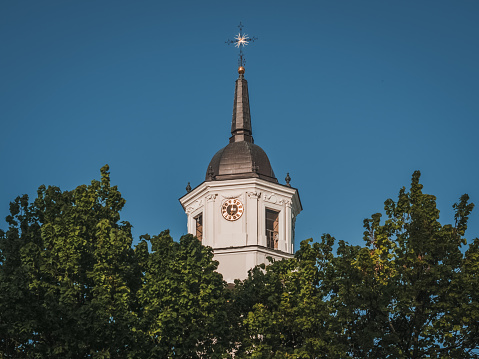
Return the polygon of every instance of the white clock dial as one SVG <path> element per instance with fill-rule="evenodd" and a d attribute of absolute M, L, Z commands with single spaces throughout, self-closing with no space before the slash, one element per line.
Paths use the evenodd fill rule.
<path fill-rule="evenodd" d="M 244 206 L 242 202 L 237 199 L 227 199 L 222 205 L 221 211 L 223 216 L 226 220 L 233 221 L 239 219 L 242 215 L 244 211 Z"/>

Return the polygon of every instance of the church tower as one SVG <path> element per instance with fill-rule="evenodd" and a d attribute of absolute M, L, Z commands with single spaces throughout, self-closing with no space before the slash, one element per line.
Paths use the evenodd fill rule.
<path fill-rule="evenodd" d="M 245 69 L 241 65 L 238 70 L 239 76 L 236 80 L 231 131 L 228 145 L 217 152 L 211 160 L 206 172 L 205 181 L 192 190 L 188 187 L 188 193 L 179 199 L 186 213 L 188 233 L 195 235 L 205 245 L 213 248 L 215 257 L 219 262 L 218 270 L 227 282 L 231 283 L 236 279 L 246 279 L 248 270 L 261 263 L 269 263 L 267 257 L 279 260 L 292 257 L 294 252 L 294 230 L 296 217 L 302 209 L 298 191 L 289 185 L 289 174 L 286 179 L 287 185 L 280 184 L 276 178 L 267 155 L 260 146 L 254 144 L 249 103 L 248 84 L 244 76 Z"/>

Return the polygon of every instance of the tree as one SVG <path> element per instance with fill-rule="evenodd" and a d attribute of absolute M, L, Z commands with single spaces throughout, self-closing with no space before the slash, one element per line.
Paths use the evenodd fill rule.
<path fill-rule="evenodd" d="M 11 203 L 7 232 L 0 231 L 0 350 L 4 358 L 164 358 L 169 357 L 190 358 L 256 357 L 267 358 L 479 358 L 479 239 L 475 239 L 466 247 L 465 231 L 473 205 L 466 194 L 455 205 L 455 224 L 441 225 L 434 195 L 423 194 L 419 171 L 414 173 L 409 193 L 402 187 L 397 202 L 389 199 L 385 202 L 386 220 L 382 223 L 380 213 L 365 220 L 364 246 L 353 246 L 324 234 L 320 242 L 303 241 L 294 258 L 256 267 L 250 271 L 247 280 L 237 281 L 234 291 L 227 291 L 211 248 L 203 246 L 195 237 L 186 234 L 176 243 L 166 230 L 157 236 L 144 235 L 134 249 L 130 223 L 120 221 L 120 212 L 125 202 L 116 186 L 111 186 L 108 169 L 106 165 L 101 171 L 101 180 L 63 192 L 58 188 L 41 186 L 33 203 L 24 195 Z"/>
<path fill-rule="evenodd" d="M 344 325 L 342 336 L 351 357 L 374 358 L 469 358 L 478 357 L 479 342 L 478 261 L 478 238 L 474 239 L 465 252 L 461 247 L 467 243 L 464 237 L 467 226 L 468 217 L 473 208 L 467 195 L 463 195 L 455 206 L 455 225 L 441 225 L 435 197 L 422 192 L 423 187 L 419 182 L 420 174 L 417 170 L 412 177 L 411 188 L 409 192 L 401 188 L 397 202 L 389 199 L 385 202 L 386 221 L 381 223 L 381 214 L 376 214 L 364 221 L 366 247 L 350 246 L 343 242 L 339 243 L 338 254 L 331 267 L 336 284 L 330 287 L 333 293 L 335 313 Z"/>
<path fill-rule="evenodd" d="M 234 305 L 238 324 L 236 357 L 284 358 L 340 358 L 345 356 L 345 346 L 337 339 L 339 330 L 337 318 L 331 312 L 328 287 L 330 269 L 327 268 L 331 265 L 333 238 L 325 234 L 321 243 L 309 244 L 311 240 L 303 241 L 299 250 L 293 259 L 274 262 L 268 266 L 262 265 L 250 271 L 247 280 L 237 281 L 234 293 Z"/>
<path fill-rule="evenodd" d="M 101 358 L 124 358 L 134 343 L 130 334 L 130 328 L 134 323 L 135 293 L 141 285 L 139 268 L 136 263 L 129 222 L 120 222 L 119 213 L 125 202 L 116 186 L 110 186 L 108 166 L 101 169 L 101 181 L 93 180 L 89 186 L 83 185 L 71 191 L 62 192 L 59 188 L 41 186 L 34 202 L 29 204 L 27 196 L 18 197 L 10 206 L 11 215 L 7 217 L 8 231 L 0 233 L 0 349 L 5 357 L 72 358 L 94 357 Z"/>
<path fill-rule="evenodd" d="M 143 282 L 138 294 L 138 303 L 141 309 L 139 328 L 143 344 L 135 357 L 162 358 L 172 357 L 185 358 L 221 358 L 226 356 L 230 346 L 228 338 L 229 325 L 226 313 L 225 283 L 221 275 L 216 272 L 218 262 L 213 260 L 213 252 L 211 248 L 202 246 L 200 241 L 191 235 L 184 235 L 179 242 L 174 242 L 167 230 L 158 235 L 152 237 L 145 235 L 137 248 L 141 253 L 141 263 L 144 273 Z M 147 241 L 152 247 L 149 253 Z"/>
<path fill-rule="evenodd" d="M 341 240 L 335 245 L 335 239 L 326 233 L 319 244 L 304 240 L 294 259 L 254 268 L 246 280 L 237 282 L 234 294 L 234 306 L 239 329 L 238 334 L 237 353 L 239 357 L 284 358 L 478 358 L 479 347 L 479 241 L 476 237 L 465 251 L 467 222 L 473 207 L 466 194 L 455 205 L 455 225 L 442 225 L 439 221 L 439 214 L 434 196 L 423 193 L 419 172 L 414 172 L 409 193 L 402 187 L 397 202 L 389 199 L 385 202 L 386 221 L 381 224 L 381 214 L 376 214 L 364 221 L 366 246 L 352 246 Z"/>
<path fill-rule="evenodd" d="M 213 260 L 213 251 L 191 235 L 183 236 L 177 244 L 166 231 L 157 236 L 142 236 L 142 240 L 134 249 L 130 223 L 120 221 L 120 212 L 125 202 L 116 186 L 111 187 L 108 166 L 101 168 L 101 181 L 93 180 L 89 186 L 83 185 L 71 191 L 62 191 L 58 188 L 41 186 L 36 199 L 30 204 L 27 196 L 18 197 L 10 206 L 11 215 L 7 217 L 8 230 L 0 233 L 0 353 L 7 358 L 77 358 L 222 357 L 227 355 L 230 341 L 228 336 L 229 324 L 226 318 L 226 301 L 225 286 L 221 274 L 216 272 L 218 263 Z"/>

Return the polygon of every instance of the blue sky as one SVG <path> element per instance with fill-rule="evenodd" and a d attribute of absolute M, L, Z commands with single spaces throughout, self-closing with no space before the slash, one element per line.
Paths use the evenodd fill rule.
<path fill-rule="evenodd" d="M 292 185 L 298 188 L 304 209 L 297 221 L 296 241 L 312 237 L 317 241 L 324 232 L 354 244 L 362 244 L 362 219 L 382 210 L 384 200 L 396 197 L 401 186 L 408 186 L 413 170 L 420 169 L 426 193 L 436 194 L 443 224 L 453 222 L 452 204 L 465 192 L 479 205 L 479 84 L 479 2 L 475 1 L 227 1 L 1 1 L 0 6 L 0 106 L 1 110 L 0 131 L 0 218 L 8 215 L 8 202 L 24 192 L 34 197 L 39 184 L 56 185 L 66 190 L 99 178 L 102 165 L 110 164 L 112 183 L 117 184 L 127 202 L 121 218 L 133 224 L 135 238 L 144 233 L 155 234 L 169 227 L 175 239 L 186 232 L 186 217 L 177 199 L 183 195 L 188 181 L 194 187 L 203 181 L 209 161 L 216 151 L 228 144 L 237 66 L 237 51 L 223 42 L 234 37 L 240 20 L 245 26 L 245 32 L 260 39 L 246 49 L 246 75 L 249 87 L 254 139 L 266 152 L 281 183 L 289 171 Z M 467 238 L 479 237 L 479 207 L 471 217 Z"/>

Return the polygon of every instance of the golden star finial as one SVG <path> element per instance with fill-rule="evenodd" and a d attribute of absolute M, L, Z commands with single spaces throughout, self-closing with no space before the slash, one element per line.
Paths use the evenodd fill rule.
<path fill-rule="evenodd" d="M 246 34 L 242 32 L 243 28 L 243 26 L 241 22 L 238 26 L 240 30 L 239 32 L 234 39 L 235 40 L 229 40 L 229 39 L 225 42 L 229 45 L 230 44 L 234 44 L 235 46 L 236 47 L 240 49 L 239 55 L 239 59 L 238 63 L 239 67 L 244 67 L 245 63 L 245 61 L 243 51 L 243 47 L 247 45 L 248 45 L 249 42 L 253 42 L 258 39 L 256 38 L 258 37 L 250 37 Z"/>

